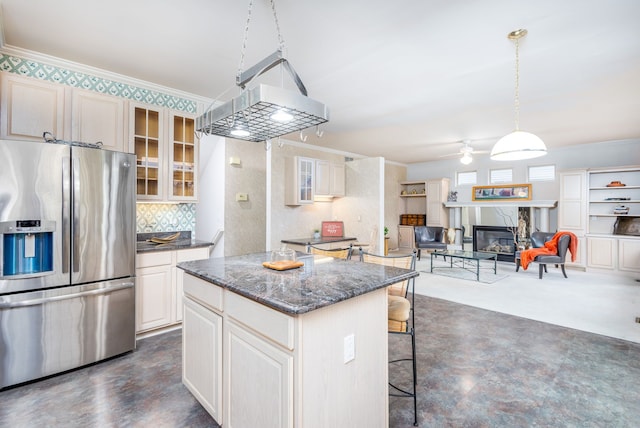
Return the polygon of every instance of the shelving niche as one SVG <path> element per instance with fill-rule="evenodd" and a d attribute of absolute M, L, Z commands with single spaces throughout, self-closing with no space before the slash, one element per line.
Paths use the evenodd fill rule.
<path fill-rule="evenodd" d="M 640 217 L 640 167 L 628 168 L 602 170 L 592 170 L 588 172 L 588 204 L 589 234 L 613 235 L 615 221 L 621 217 Z M 629 208 L 628 214 L 616 214 L 613 210 L 618 206 L 624 206 Z M 617 187 L 607 185 L 617 180 L 626 185 Z"/>

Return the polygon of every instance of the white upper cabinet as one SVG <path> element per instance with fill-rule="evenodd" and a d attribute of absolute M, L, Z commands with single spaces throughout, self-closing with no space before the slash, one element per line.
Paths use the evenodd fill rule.
<path fill-rule="evenodd" d="M 137 200 L 175 201 L 186 201 L 193 202 L 197 201 L 197 186 L 196 179 L 197 175 L 198 141 L 195 135 L 195 118 L 191 115 L 177 112 L 151 105 L 129 102 L 129 134 L 130 150 L 136 154 L 137 172 Z"/>
<path fill-rule="evenodd" d="M 122 151 L 128 150 L 128 146 L 125 142 L 125 133 L 124 129 L 125 119 L 125 103 L 124 99 L 80 89 L 74 89 L 72 96 L 72 117 L 71 140 L 91 143 L 102 142 L 103 147 L 111 150 Z"/>
<path fill-rule="evenodd" d="M 49 132 L 59 139 L 64 139 L 68 136 L 65 130 L 65 123 L 66 119 L 64 114 L 65 96 L 65 86 L 58 84 L 50 83 L 31 78 L 19 76 L 4 71 L 1 75 L 1 98 L 0 137 L 4 139 L 42 141 L 44 132 Z"/>
<path fill-rule="evenodd" d="M 443 204 L 447 199 L 450 181 L 446 178 L 439 179 L 427 180 L 426 187 L 426 220 L 427 226 L 431 226 L 448 227 L 449 223 L 448 211 Z"/>
<path fill-rule="evenodd" d="M 587 175 L 586 170 L 573 170 L 569 171 L 564 171 L 559 174 L 560 186 L 560 198 L 558 206 L 558 230 L 564 230 L 571 231 L 580 236 L 584 235 L 587 229 L 586 220 L 586 202 L 587 194 L 586 187 Z"/>
<path fill-rule="evenodd" d="M 162 200 L 167 198 L 164 184 L 166 172 L 165 164 L 166 142 L 164 135 L 164 110 L 144 104 L 130 103 L 129 108 L 129 133 L 130 151 L 136 155 L 137 200 Z"/>
<path fill-rule="evenodd" d="M 50 132 L 55 139 L 94 143 L 101 142 L 105 148 L 118 151 L 125 151 L 125 103 L 124 99 L 28 77 L 19 76 L 11 73 L 2 73 L 2 89 L 1 138 L 19 140 L 42 141 L 44 132 Z"/>
<path fill-rule="evenodd" d="M 324 160 L 315 160 L 315 197 L 340 197 L 345 196 L 345 167 L 344 163 L 337 163 Z"/>
<path fill-rule="evenodd" d="M 195 117 L 179 113 L 170 113 L 169 124 L 168 152 L 169 156 L 168 177 L 170 181 L 168 184 L 168 199 L 179 201 L 193 201 L 197 200 L 197 164 L 199 144 L 195 132 Z"/>
<path fill-rule="evenodd" d="M 311 158 L 299 157 L 286 158 L 285 171 L 285 205 L 290 205 L 294 206 L 299 205 L 312 204 L 314 200 L 314 180 L 315 160 Z"/>
<path fill-rule="evenodd" d="M 345 173 L 345 165 L 342 163 L 330 163 L 330 195 L 337 197 L 341 197 L 345 196 L 346 192 Z"/>

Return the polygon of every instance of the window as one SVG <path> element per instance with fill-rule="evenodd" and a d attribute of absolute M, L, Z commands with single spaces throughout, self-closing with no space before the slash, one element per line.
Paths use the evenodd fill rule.
<path fill-rule="evenodd" d="M 528 181 L 551 181 L 555 180 L 555 165 L 546 165 L 542 166 L 528 166 Z"/>
<path fill-rule="evenodd" d="M 511 168 L 507 169 L 494 169 L 490 170 L 490 184 L 503 183 L 511 183 L 513 179 L 512 178 L 512 172 L 513 172 Z"/>
<path fill-rule="evenodd" d="M 468 171 L 466 172 L 458 172 L 457 175 L 457 186 L 468 185 L 475 185 L 477 182 L 477 172 L 475 171 Z"/>

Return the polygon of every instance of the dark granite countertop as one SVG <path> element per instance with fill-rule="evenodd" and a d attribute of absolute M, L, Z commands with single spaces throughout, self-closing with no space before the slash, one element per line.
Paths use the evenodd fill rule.
<path fill-rule="evenodd" d="M 191 240 L 191 231 L 182 231 L 180 235 L 176 240 L 166 244 L 158 244 L 147 240 L 153 237 L 163 238 L 174 234 L 176 232 L 167 232 L 141 233 L 137 234 L 136 250 L 138 254 L 141 253 L 165 251 L 171 251 L 189 249 L 207 247 L 211 245 L 211 241 Z"/>
<path fill-rule="evenodd" d="M 321 237 L 317 239 L 310 237 L 305 238 L 300 238 L 284 239 L 280 241 L 283 243 L 302 245 L 306 245 L 308 244 L 313 245 L 317 245 L 330 243 L 341 242 L 355 241 L 358 239 L 354 237 Z"/>
<path fill-rule="evenodd" d="M 178 267 L 188 273 L 279 311 L 289 314 L 301 314 L 340 302 L 419 275 L 417 271 L 322 256 L 315 256 L 297 252 L 297 259 L 305 263 L 302 267 L 285 271 L 276 271 L 263 267 L 262 262 L 270 260 L 270 253 L 260 253 L 231 257 L 225 257 L 179 263 Z"/>

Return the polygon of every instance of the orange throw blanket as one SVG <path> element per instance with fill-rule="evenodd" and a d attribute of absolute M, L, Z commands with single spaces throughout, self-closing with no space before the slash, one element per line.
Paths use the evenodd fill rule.
<path fill-rule="evenodd" d="M 558 243 L 561 236 L 566 235 L 570 235 L 570 242 L 568 250 L 571 254 L 571 261 L 576 261 L 578 240 L 574 233 L 560 231 L 555 234 L 552 239 L 546 242 L 543 247 L 523 250 L 520 255 L 520 264 L 525 271 L 528 267 L 529 263 L 533 261 L 538 255 L 557 255 Z"/>

